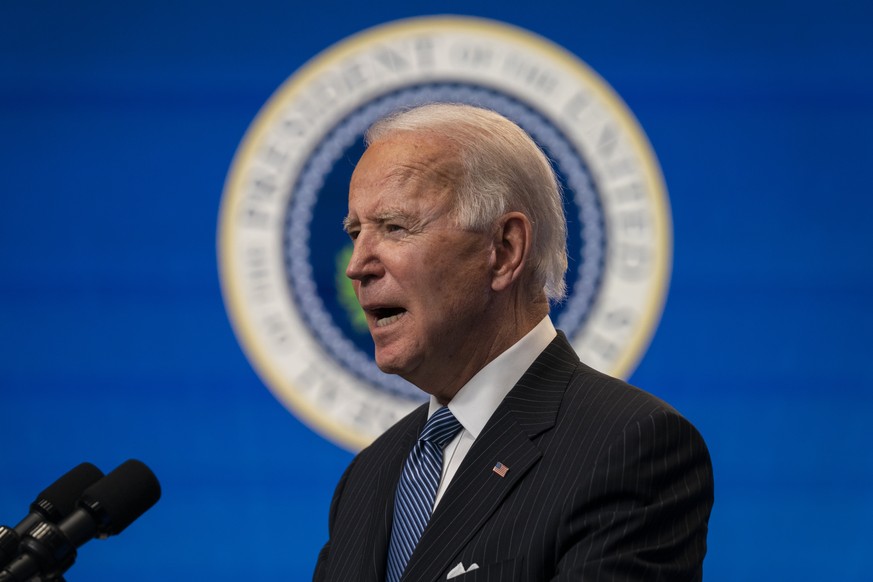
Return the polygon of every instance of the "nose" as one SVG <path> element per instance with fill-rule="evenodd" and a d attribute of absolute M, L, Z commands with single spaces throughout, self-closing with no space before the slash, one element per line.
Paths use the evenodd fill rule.
<path fill-rule="evenodd" d="M 379 258 L 376 238 L 368 233 L 360 231 L 353 243 L 353 250 L 346 271 L 346 277 L 364 284 L 381 276 L 383 272 L 383 267 Z"/>

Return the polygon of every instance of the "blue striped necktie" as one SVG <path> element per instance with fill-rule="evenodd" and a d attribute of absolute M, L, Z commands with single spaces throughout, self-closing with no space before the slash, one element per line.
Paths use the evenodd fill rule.
<path fill-rule="evenodd" d="M 443 407 L 434 413 L 425 425 L 405 464 L 396 490 L 393 525 L 389 547 L 386 582 L 399 582 L 407 563 L 431 516 L 439 483 L 441 478 L 443 459 L 443 448 L 460 430 L 461 426 L 448 407 Z"/>

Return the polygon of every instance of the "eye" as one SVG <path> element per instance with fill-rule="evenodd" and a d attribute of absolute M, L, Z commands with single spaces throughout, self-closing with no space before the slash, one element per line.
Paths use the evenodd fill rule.
<path fill-rule="evenodd" d="M 390 233 L 402 232 L 406 230 L 403 226 L 396 224 L 390 224 L 390 223 L 385 226 L 386 230 Z"/>
<path fill-rule="evenodd" d="M 359 230 L 355 229 L 353 230 L 347 230 L 347 233 L 349 237 L 352 241 L 356 240 L 359 234 Z"/>

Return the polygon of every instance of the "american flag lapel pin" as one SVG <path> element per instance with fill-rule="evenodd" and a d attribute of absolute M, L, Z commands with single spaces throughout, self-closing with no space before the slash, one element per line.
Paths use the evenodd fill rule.
<path fill-rule="evenodd" d="M 500 476 L 501 478 L 506 476 L 506 474 L 509 469 L 507 466 L 499 462 L 497 462 L 493 468 L 493 472 Z"/>

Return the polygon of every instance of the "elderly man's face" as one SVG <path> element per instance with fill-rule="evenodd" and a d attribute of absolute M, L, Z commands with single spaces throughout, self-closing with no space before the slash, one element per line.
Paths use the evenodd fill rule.
<path fill-rule="evenodd" d="M 448 143 L 427 136 L 407 134 L 391 137 L 370 146 L 356 168 L 351 181 L 346 228 L 354 242 L 354 251 L 346 273 L 353 281 L 358 300 L 364 309 L 376 349 L 376 362 L 384 372 L 398 374 L 425 390 L 439 395 L 444 386 L 464 375 L 471 356 L 486 348 L 489 331 L 482 324 L 489 307 L 491 292 L 490 266 L 493 262 L 493 248 L 488 234 L 468 231 L 457 227 L 451 215 L 454 185 L 458 177 L 459 165 Z"/>

